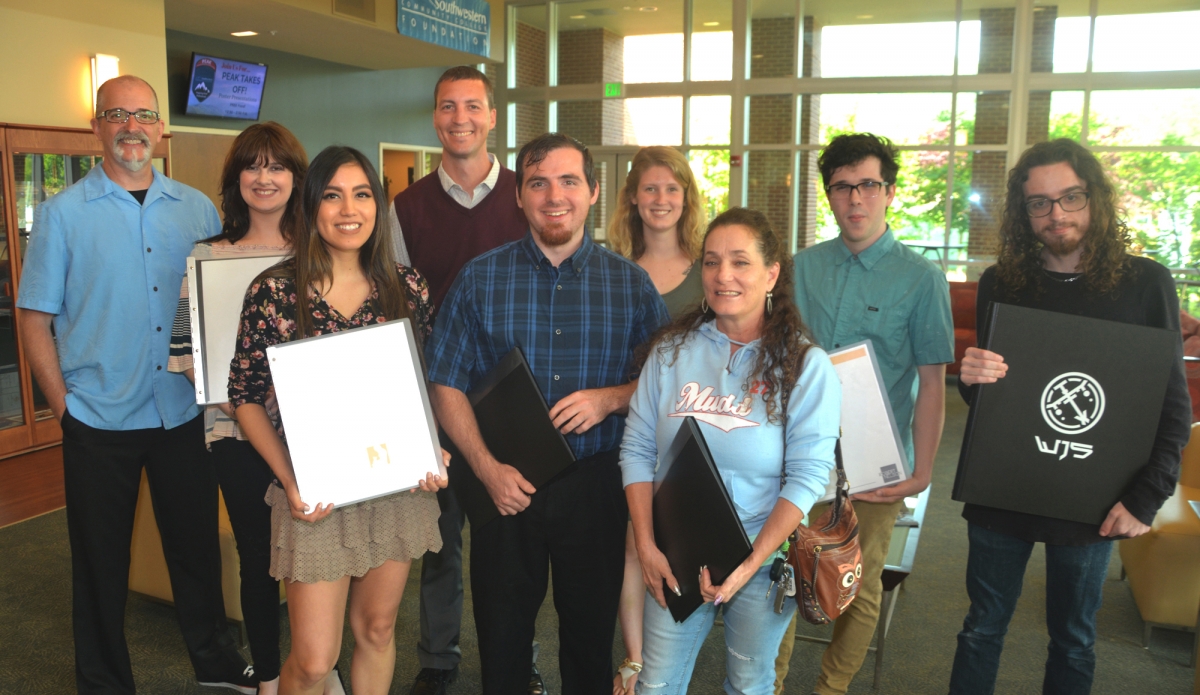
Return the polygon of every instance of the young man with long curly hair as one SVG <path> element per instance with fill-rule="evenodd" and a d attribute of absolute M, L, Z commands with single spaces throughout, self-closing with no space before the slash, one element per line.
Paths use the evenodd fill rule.
<path fill-rule="evenodd" d="M 949 692 L 975 695 L 993 693 L 1006 630 L 1020 595 L 1026 564 L 1035 543 L 1044 543 L 1046 559 L 1047 626 L 1050 637 L 1043 692 L 1090 693 L 1095 667 L 1096 616 L 1102 601 L 1102 588 L 1114 539 L 1144 535 L 1159 508 L 1175 489 L 1182 448 L 1189 438 L 1190 406 L 1179 345 L 1162 407 L 1155 443 L 1148 460 L 1099 526 L 966 504 L 962 516 L 968 521 L 969 553 L 966 581 L 971 605 L 960 633 Z M 1009 176 L 996 265 L 988 268 L 980 279 L 977 306 L 981 313 L 992 300 L 1051 311 L 1179 331 L 1178 300 L 1169 270 L 1152 260 L 1129 254 L 1130 232 L 1117 207 L 1118 195 L 1096 157 L 1077 142 L 1062 139 L 1035 145 L 1024 153 Z M 970 404 L 979 385 L 1003 378 L 1009 369 L 1002 355 L 978 348 L 968 348 L 960 374 L 960 391 Z"/>

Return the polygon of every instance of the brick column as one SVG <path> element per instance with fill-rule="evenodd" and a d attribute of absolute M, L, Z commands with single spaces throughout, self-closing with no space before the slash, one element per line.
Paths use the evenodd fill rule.
<path fill-rule="evenodd" d="M 746 205 L 764 213 L 778 233 L 787 238 L 791 233 L 789 206 L 795 184 L 793 180 L 793 156 L 791 151 L 760 151 L 748 151 L 745 164 L 747 182 Z M 751 19 L 751 78 L 787 77 L 796 74 L 796 20 L 793 16 Z M 793 117 L 796 106 L 792 95 L 759 95 L 750 98 L 748 121 L 750 146 L 757 144 L 793 144 Z M 814 217 L 810 192 L 803 186 L 799 186 L 800 238 L 811 237 L 814 225 L 810 222 L 805 228 L 804 219 Z M 804 62 L 805 76 L 812 75 L 813 59 L 811 36 L 814 24 L 811 17 L 807 17 L 804 24 L 806 35 Z M 802 126 L 815 118 L 809 96 L 805 96 L 801 129 L 810 137 L 813 130 Z M 802 161 L 802 177 L 810 169 L 815 173 L 815 157 L 812 162 Z"/>
<path fill-rule="evenodd" d="M 558 84 L 563 85 L 623 82 L 623 37 L 603 28 L 559 32 L 559 45 Z M 628 141 L 626 129 L 631 127 L 626 118 L 623 99 L 593 101 L 558 102 L 558 130 L 571 135 L 589 146 L 610 145 L 621 145 Z"/>
<path fill-rule="evenodd" d="M 518 22 L 516 26 L 516 87 L 546 86 L 547 82 L 546 69 L 546 49 L 547 39 L 546 32 L 527 24 Z M 533 138 L 547 131 L 548 127 L 546 119 L 544 102 L 516 104 L 515 140 L 512 144 L 513 149 L 518 149 Z"/>
<path fill-rule="evenodd" d="M 995 253 L 998 229 L 1003 213 L 1007 174 L 1006 152 L 978 152 L 973 155 L 971 175 L 971 193 L 979 195 L 980 203 L 970 203 L 968 251 L 970 257 L 991 256 Z M 1009 73 L 1012 68 L 1015 8 L 985 8 L 980 10 L 981 34 L 979 73 Z M 976 97 L 975 144 L 1007 144 L 1010 94 L 1002 93 L 981 93 Z M 1049 72 L 1052 68 L 1054 24 L 1057 13 L 1056 6 L 1035 7 L 1032 55 L 1032 72 Z M 1032 92 L 1030 96 L 1027 118 L 1027 143 L 1033 143 L 1046 139 L 1048 133 L 1050 92 Z"/>

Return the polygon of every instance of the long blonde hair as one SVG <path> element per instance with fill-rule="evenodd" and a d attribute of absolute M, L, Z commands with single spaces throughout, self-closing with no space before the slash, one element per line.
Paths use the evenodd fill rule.
<path fill-rule="evenodd" d="M 632 260 L 637 260 L 645 251 L 645 244 L 642 219 L 633 200 L 636 196 L 642 177 L 647 170 L 655 166 L 665 166 L 684 190 L 684 210 L 677 225 L 678 245 L 693 261 L 700 256 L 705 227 L 707 222 L 705 202 L 688 162 L 678 150 L 664 146 L 652 146 L 640 149 L 634 157 L 625 185 L 618 198 L 617 206 L 608 230 L 607 237 L 612 250 Z"/>

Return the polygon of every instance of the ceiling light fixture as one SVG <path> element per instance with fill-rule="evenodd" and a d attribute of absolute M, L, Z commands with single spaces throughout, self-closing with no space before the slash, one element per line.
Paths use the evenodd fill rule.
<path fill-rule="evenodd" d="M 719 26 L 721 22 L 715 21 L 711 21 L 709 22 L 705 22 L 704 21 L 703 26 L 710 27 Z"/>
<path fill-rule="evenodd" d="M 870 19 L 874 18 L 874 15 L 870 14 L 864 14 L 862 15 L 856 15 L 856 19 Z"/>
<path fill-rule="evenodd" d="M 654 12 L 658 11 L 658 7 L 654 6 L 644 6 L 637 8 L 642 12 Z"/>
<path fill-rule="evenodd" d="M 568 17 L 573 20 L 586 19 L 587 15 L 572 15 Z"/>
<path fill-rule="evenodd" d="M 232 36 L 241 38 L 245 37 L 249 37 L 258 35 L 258 32 L 252 31 L 240 31 L 238 32 L 231 32 Z"/>

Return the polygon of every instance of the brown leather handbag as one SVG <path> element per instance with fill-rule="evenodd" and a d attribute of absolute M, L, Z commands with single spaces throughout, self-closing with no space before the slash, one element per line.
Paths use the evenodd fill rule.
<path fill-rule="evenodd" d="M 861 583 L 862 561 L 858 535 L 858 523 L 849 495 L 848 484 L 843 466 L 839 441 L 835 448 L 837 479 L 835 498 L 826 513 L 806 527 L 801 524 L 791 536 L 786 561 L 792 566 L 797 584 L 796 597 L 801 615 L 810 623 L 819 625 L 828 624 L 840 616 L 857 595 Z"/>

